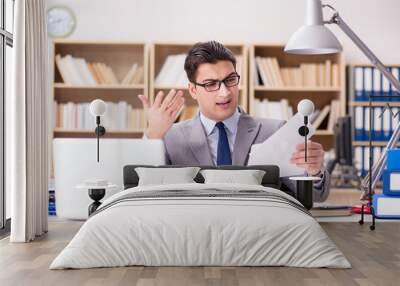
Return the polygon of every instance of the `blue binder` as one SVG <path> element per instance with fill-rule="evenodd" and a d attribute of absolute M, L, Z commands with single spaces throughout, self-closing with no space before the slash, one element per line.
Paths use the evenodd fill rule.
<path fill-rule="evenodd" d="M 364 140 L 364 108 L 360 106 L 356 106 L 354 110 L 354 123 L 355 129 L 354 136 L 356 141 L 360 141 Z"/>
<path fill-rule="evenodd" d="M 392 170 L 386 169 L 383 174 L 383 194 L 390 196 L 400 196 L 400 169 L 398 170 Z"/>
<path fill-rule="evenodd" d="M 382 194 L 374 194 L 373 197 L 372 203 L 376 217 L 380 219 L 400 219 L 400 197 L 389 196 Z"/>
<path fill-rule="evenodd" d="M 387 157 L 387 163 L 386 165 L 388 170 L 395 171 L 400 170 L 400 149 L 390 149 L 392 150 L 388 150 Z"/>
<path fill-rule="evenodd" d="M 364 75 L 364 68 L 362 67 L 355 67 L 353 72 L 354 78 L 355 96 L 355 101 L 363 101 L 364 99 Z"/>
<path fill-rule="evenodd" d="M 363 100 L 368 101 L 369 97 L 373 95 L 373 68 L 371 67 L 365 67 L 364 70 L 364 85 Z"/>

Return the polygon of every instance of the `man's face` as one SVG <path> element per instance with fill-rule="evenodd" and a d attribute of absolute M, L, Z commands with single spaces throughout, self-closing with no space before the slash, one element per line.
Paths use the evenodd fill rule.
<path fill-rule="evenodd" d="M 219 90 L 208 92 L 204 87 L 189 83 L 189 91 L 191 95 L 198 103 L 200 110 L 206 117 L 216 121 L 222 121 L 230 117 L 235 111 L 238 105 L 239 89 L 239 85 L 230 87 L 226 87 L 224 83 L 222 83 Z M 217 80 L 223 80 L 236 73 L 233 64 L 229 61 L 219 61 L 214 64 L 205 63 L 198 66 L 195 82 L 202 84 Z"/>

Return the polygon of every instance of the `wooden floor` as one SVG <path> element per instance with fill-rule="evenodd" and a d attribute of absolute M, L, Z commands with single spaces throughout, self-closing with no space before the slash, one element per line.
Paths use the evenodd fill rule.
<path fill-rule="evenodd" d="M 312 269 L 281 267 L 131 267 L 76 270 L 48 270 L 49 264 L 62 249 L 78 230 L 83 222 L 50 222 L 50 232 L 42 238 L 28 244 L 10 244 L 7 238 L 0 241 L 0 286 L 35 285 L 138 285 L 142 286 L 159 285 L 175 286 L 182 285 L 249 285 L 253 286 L 272 285 L 400 285 L 400 222 L 378 222 L 377 229 L 373 232 L 369 231 L 368 224 L 361 226 L 353 222 L 344 223 L 340 222 L 320 223 L 331 238 L 344 253 L 352 264 L 353 268 L 348 270 L 332 269 Z"/>

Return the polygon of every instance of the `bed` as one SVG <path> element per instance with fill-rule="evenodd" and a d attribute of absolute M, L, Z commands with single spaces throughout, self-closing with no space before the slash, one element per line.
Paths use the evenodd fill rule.
<path fill-rule="evenodd" d="M 202 176 L 198 174 L 193 183 L 167 184 L 138 186 L 139 177 L 135 171 L 136 166 L 125 166 L 124 171 L 124 182 L 126 189 L 106 199 L 96 212 L 87 220 L 72 240 L 50 265 L 50 269 L 109 267 L 136 265 L 153 266 L 277 266 L 347 268 L 352 266 L 309 212 L 292 196 L 280 190 L 279 171 L 276 166 L 224 167 L 229 169 L 245 168 L 262 169 L 266 171 L 261 185 L 252 185 L 229 183 L 202 183 Z"/>

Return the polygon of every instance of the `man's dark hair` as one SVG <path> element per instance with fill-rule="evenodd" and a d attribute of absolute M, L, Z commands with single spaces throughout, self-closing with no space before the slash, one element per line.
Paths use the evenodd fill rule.
<path fill-rule="evenodd" d="M 231 61 L 236 70 L 236 60 L 234 54 L 230 50 L 220 43 L 215 41 L 209 41 L 207 42 L 200 42 L 195 44 L 189 51 L 187 56 L 185 60 L 184 68 L 188 77 L 189 81 L 194 82 L 195 80 L 197 70 L 200 64 L 207 63 L 215 63 L 218 61 Z"/>

